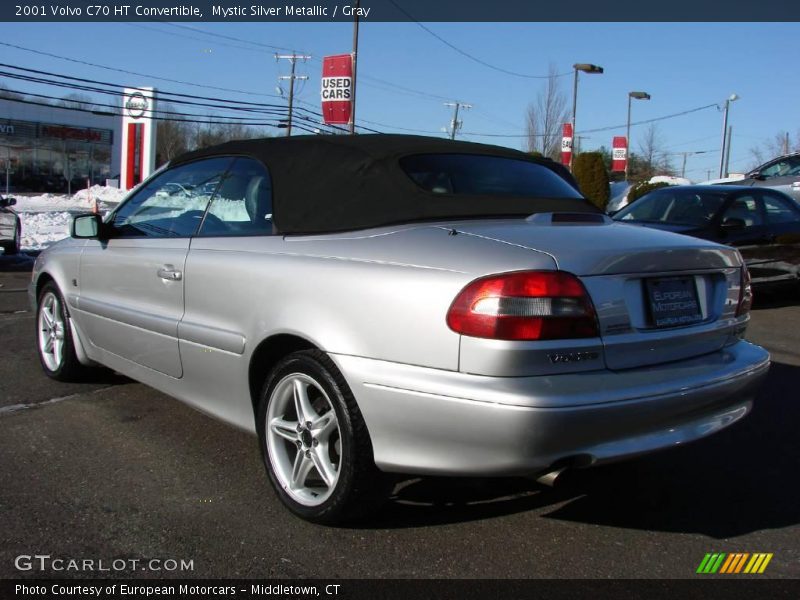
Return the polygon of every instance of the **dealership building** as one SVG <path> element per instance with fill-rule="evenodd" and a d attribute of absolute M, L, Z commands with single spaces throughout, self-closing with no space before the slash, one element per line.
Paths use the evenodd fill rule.
<path fill-rule="evenodd" d="M 0 189 L 5 192 L 7 179 L 10 190 L 16 192 L 74 192 L 87 186 L 87 182 L 103 184 L 108 178 L 119 178 L 122 140 L 122 122 L 120 117 L 99 112 L 86 112 L 58 107 L 22 103 L 0 98 Z"/>

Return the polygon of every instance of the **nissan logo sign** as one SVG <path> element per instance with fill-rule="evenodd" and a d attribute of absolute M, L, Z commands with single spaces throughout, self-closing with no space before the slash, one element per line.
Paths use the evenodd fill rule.
<path fill-rule="evenodd" d="M 148 99 L 141 93 L 137 92 L 130 95 L 125 103 L 125 107 L 130 117 L 136 119 L 142 117 L 148 109 Z"/>

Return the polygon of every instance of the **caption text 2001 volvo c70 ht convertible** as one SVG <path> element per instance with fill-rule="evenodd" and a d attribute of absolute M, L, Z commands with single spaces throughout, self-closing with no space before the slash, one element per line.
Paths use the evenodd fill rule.
<path fill-rule="evenodd" d="M 105 219 L 85 214 L 74 219 L 72 237 L 49 248 L 36 260 L 30 292 L 37 314 L 37 342 L 43 370 L 56 379 L 73 379 L 100 364 L 142 381 L 214 416 L 258 434 L 268 475 L 279 497 L 291 511 L 307 519 L 330 523 L 363 514 L 385 492 L 386 473 L 458 475 L 545 475 L 567 467 L 582 467 L 680 444 L 715 432 L 745 417 L 770 360 L 766 351 L 742 340 L 751 299 L 747 272 L 736 249 L 666 232 L 614 223 L 582 197 L 553 164 L 510 149 L 410 136 L 301 137 L 233 142 L 182 156 L 141 184 Z"/>

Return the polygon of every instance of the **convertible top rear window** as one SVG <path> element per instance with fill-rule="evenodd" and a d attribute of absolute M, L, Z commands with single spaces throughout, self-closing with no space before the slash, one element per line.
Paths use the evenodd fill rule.
<path fill-rule="evenodd" d="M 546 166 L 532 162 L 503 157 L 474 154 L 421 154 L 406 157 L 400 160 L 401 167 L 412 180 L 426 191 L 435 194 L 448 194 L 493 197 L 499 196 L 537 198 L 581 198 L 580 194 L 560 176 Z"/>

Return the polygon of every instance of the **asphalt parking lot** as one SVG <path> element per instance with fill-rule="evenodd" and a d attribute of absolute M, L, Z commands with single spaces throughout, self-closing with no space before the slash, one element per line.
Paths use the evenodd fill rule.
<path fill-rule="evenodd" d="M 719 434 L 694 444 L 628 462 L 568 474 L 556 489 L 548 489 L 525 479 L 475 480 L 409 479 L 401 482 L 383 511 L 367 523 L 332 529 L 302 522 L 283 509 L 269 488 L 253 437 L 215 421 L 143 385 L 112 374 L 88 384 L 58 384 L 42 375 L 34 349 L 34 320 L 25 296 L 31 260 L 0 258 L 0 578 L 42 575 L 15 569 L 18 555 L 43 554 L 67 558 L 124 558 L 193 560 L 193 570 L 186 572 L 119 572 L 124 577 L 457 578 L 692 578 L 706 552 L 767 552 L 775 555 L 763 577 L 800 578 L 800 394 L 800 292 L 758 295 L 748 338 L 770 349 L 774 363 L 751 417 Z"/>

